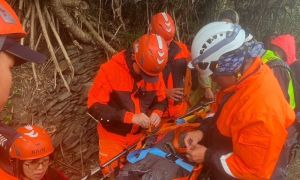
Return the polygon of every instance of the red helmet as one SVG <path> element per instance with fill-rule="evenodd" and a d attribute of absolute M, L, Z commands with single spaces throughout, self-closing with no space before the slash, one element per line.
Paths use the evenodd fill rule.
<path fill-rule="evenodd" d="M 168 60 L 168 49 L 167 45 L 165 41 L 161 36 L 154 34 L 145 34 L 136 41 L 135 41 L 133 46 L 134 50 L 134 55 L 136 63 L 145 74 L 151 77 L 158 76 L 160 72 L 162 72 Z"/>
<path fill-rule="evenodd" d="M 170 42 L 173 40 L 175 33 L 175 26 L 174 22 L 172 18 L 168 13 L 162 12 L 154 15 L 151 19 L 151 23 L 150 32 L 155 34 L 159 34 L 161 36 L 166 40 L 164 41 Z"/>
<path fill-rule="evenodd" d="M 5 0 L 0 0 L 0 36 L 7 36 L 19 38 L 23 37 L 27 34 L 24 31 L 19 19 L 12 8 L 10 6 Z"/>
<path fill-rule="evenodd" d="M 28 126 L 21 127 L 17 129 L 17 131 L 21 136 L 15 140 L 10 150 L 10 154 L 11 158 L 15 158 L 21 160 L 29 160 L 41 158 L 50 155 L 54 150 L 51 139 L 49 135 L 44 129 L 37 126 L 33 126 L 27 125 Z"/>

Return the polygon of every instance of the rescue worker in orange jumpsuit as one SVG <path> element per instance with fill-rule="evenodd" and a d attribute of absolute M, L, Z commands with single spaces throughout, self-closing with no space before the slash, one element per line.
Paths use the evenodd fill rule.
<path fill-rule="evenodd" d="M 286 168 L 291 147 L 295 142 L 295 114 L 289 105 L 285 98 L 278 82 L 270 69 L 264 64 L 258 56 L 261 50 L 259 44 L 253 41 L 254 44 L 244 43 L 246 38 L 245 31 L 238 25 L 225 22 L 214 22 L 205 26 L 198 32 L 193 41 L 191 54 L 193 59 L 189 67 L 193 68 L 197 66 L 211 76 L 214 81 L 220 86 L 220 91 L 217 95 L 216 101 L 217 105 L 214 117 L 203 122 L 199 130 L 187 133 L 184 140 L 187 148 L 187 158 L 191 161 L 204 164 L 205 168 L 209 169 L 211 179 L 284 179 L 285 169 Z"/>
<path fill-rule="evenodd" d="M 54 151 L 54 147 L 53 147 L 51 138 L 44 128 L 36 126 L 32 126 L 29 125 L 18 128 L 17 131 L 20 137 L 16 139 L 12 146 L 10 150 L 10 156 L 13 162 L 18 168 L 19 173 L 18 178 L 21 180 L 66 180 L 68 179 L 59 171 L 50 167 L 49 168 L 50 156 Z"/>
<path fill-rule="evenodd" d="M 1 179 L 9 180 L 26 179 L 32 179 L 36 180 L 45 179 L 66 179 L 63 175 L 55 170 L 48 168 L 49 162 L 49 155 L 54 151 L 49 135 L 43 130 L 41 128 L 28 126 L 24 128 L 20 128 L 16 131 L 7 125 L 0 123 L 0 175 Z M 17 16 L 11 7 L 4 0 L 0 0 L 0 70 L 1 74 L 0 79 L 0 84 L 1 88 L 0 93 L 0 111 L 2 110 L 5 104 L 8 99 L 12 82 L 12 73 L 11 71 L 14 66 L 27 62 L 41 63 L 45 62 L 47 58 L 43 55 L 19 44 L 18 40 L 26 35 Z"/>
<path fill-rule="evenodd" d="M 168 98 L 168 107 L 164 114 L 164 118 L 171 118 L 175 119 L 185 114 L 188 108 L 188 100 L 184 96 L 185 78 L 186 74 L 187 64 L 190 60 L 190 54 L 186 45 L 181 42 L 174 40 L 175 32 L 175 26 L 174 22 L 172 18 L 168 13 L 164 12 L 160 12 L 152 16 L 149 29 L 151 33 L 157 34 L 164 38 L 168 45 L 169 50 L 168 51 L 168 61 L 164 70 L 163 71 L 163 77 L 166 87 L 166 94 Z"/>
<path fill-rule="evenodd" d="M 166 42 L 161 36 L 152 34 L 146 34 L 139 38 L 133 45 L 133 49 L 123 50 L 115 55 L 106 63 L 101 66 L 88 95 L 88 111 L 94 117 L 99 120 L 98 128 L 99 142 L 99 160 L 101 165 L 110 160 L 118 154 L 137 142 L 141 136 L 141 131 L 140 127 L 144 128 L 155 127 L 159 126 L 163 112 L 166 106 L 166 102 L 165 87 L 161 73 L 165 66 L 168 60 L 168 51 Z M 116 168 L 119 162 L 115 162 L 110 165 L 110 168 Z M 108 168 L 101 171 L 106 175 L 110 172 Z"/>
<path fill-rule="evenodd" d="M 213 100 L 215 97 L 214 98 L 214 93 L 212 89 L 212 84 L 211 79 L 210 77 L 206 77 L 204 72 L 203 74 L 201 70 L 199 72 L 198 78 L 199 76 L 199 83 L 202 88 L 204 88 L 204 97 L 207 99 Z M 235 10 L 231 9 L 227 9 L 219 13 L 218 21 L 223 21 L 236 24 L 239 24 L 239 19 L 240 21 L 239 15 Z M 252 35 L 248 33 L 247 38 L 251 38 L 252 36 Z"/>

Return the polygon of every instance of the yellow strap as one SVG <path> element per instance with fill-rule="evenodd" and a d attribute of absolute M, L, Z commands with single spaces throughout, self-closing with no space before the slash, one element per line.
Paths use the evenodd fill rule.
<path fill-rule="evenodd" d="M 192 80 L 191 69 L 187 67 L 184 81 L 184 100 L 185 98 L 186 102 L 189 102 L 189 98 L 191 91 L 192 84 Z"/>

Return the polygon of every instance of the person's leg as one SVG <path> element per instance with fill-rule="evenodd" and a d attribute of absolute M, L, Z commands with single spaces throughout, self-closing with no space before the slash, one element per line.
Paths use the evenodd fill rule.
<path fill-rule="evenodd" d="M 136 135 L 131 134 L 127 134 L 126 137 L 126 148 L 128 148 L 137 143 L 141 140 L 142 136 L 142 133 L 138 133 L 140 134 L 134 134 Z"/>
<path fill-rule="evenodd" d="M 107 131 L 100 125 L 98 125 L 97 130 L 98 130 L 99 142 L 99 162 L 100 166 L 102 166 L 122 152 L 126 147 L 126 137 L 123 137 Z M 102 170 L 103 175 L 108 175 L 114 171 L 115 169 L 119 167 L 119 159 L 116 160 Z"/>

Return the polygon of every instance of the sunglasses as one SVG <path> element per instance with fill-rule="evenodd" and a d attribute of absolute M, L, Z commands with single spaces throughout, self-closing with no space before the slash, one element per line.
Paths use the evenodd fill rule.
<path fill-rule="evenodd" d="M 196 65 L 199 69 L 204 71 L 205 69 L 206 71 L 207 67 L 214 73 L 216 70 L 218 65 L 218 61 L 213 61 L 209 63 L 207 62 L 201 62 Z"/>

